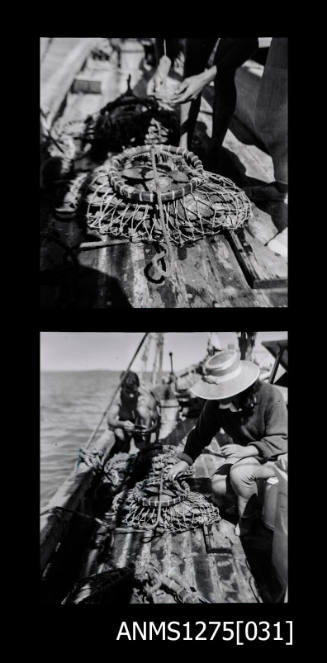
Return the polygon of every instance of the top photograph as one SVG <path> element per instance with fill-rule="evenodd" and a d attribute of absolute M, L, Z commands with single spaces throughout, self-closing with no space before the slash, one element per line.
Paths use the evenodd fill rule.
<path fill-rule="evenodd" d="M 280 37 L 234 38 L 182 38 L 40 37 L 40 286 L 41 310 L 155 308 L 286 308 L 288 300 L 288 39 Z"/>

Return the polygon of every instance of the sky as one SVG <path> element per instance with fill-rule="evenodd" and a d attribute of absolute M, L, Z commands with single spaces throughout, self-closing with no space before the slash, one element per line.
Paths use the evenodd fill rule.
<path fill-rule="evenodd" d="M 41 371 L 84 370 L 122 370 L 126 368 L 144 334 L 131 332 L 40 332 L 40 357 Z M 208 336 L 207 332 L 170 332 L 164 334 L 164 348 L 163 371 L 170 370 L 169 352 L 173 352 L 174 369 L 178 371 L 204 358 L 206 351 Z M 274 331 L 270 332 L 258 332 L 256 348 L 260 349 L 261 341 L 266 340 L 275 340 L 287 338 L 287 332 Z M 232 343 L 238 350 L 237 336 L 235 332 L 217 332 L 223 348 Z M 142 349 L 133 366 L 136 371 L 142 367 L 141 359 Z M 151 361 L 154 345 L 153 343 L 149 353 L 149 371 L 151 368 Z"/>

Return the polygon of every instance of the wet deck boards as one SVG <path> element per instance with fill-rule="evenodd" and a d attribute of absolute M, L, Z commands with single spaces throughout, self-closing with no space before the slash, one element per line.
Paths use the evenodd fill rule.
<path fill-rule="evenodd" d="M 287 265 L 285 260 L 263 245 L 279 232 L 270 214 L 254 206 L 254 218 L 250 221 L 246 232 L 248 241 L 252 248 L 251 260 L 263 281 L 274 277 L 273 287 L 252 288 L 227 236 L 220 235 L 212 239 L 206 238 L 185 249 L 173 248 L 174 260 L 170 276 L 166 278 L 164 285 L 159 287 L 149 281 L 144 274 L 145 266 L 154 254 L 153 246 L 124 244 L 82 251 L 78 255 L 79 267 L 78 271 L 53 272 L 53 278 L 42 279 L 41 302 L 43 308 L 122 308 L 127 307 L 144 308 L 273 307 L 283 307 L 287 305 L 287 290 L 285 286 L 287 275 Z M 137 94 L 143 95 L 149 73 L 141 68 L 143 49 L 135 42 L 127 39 L 121 54 L 121 63 L 119 69 L 115 59 L 107 63 L 98 63 L 90 57 L 82 74 L 89 79 L 101 81 L 101 94 L 68 93 L 63 114 L 64 120 L 84 119 L 88 114 L 93 113 L 126 90 L 127 75 L 131 74 L 131 86 Z M 241 161 L 250 164 L 255 175 L 263 180 L 269 181 L 269 167 L 266 157 L 260 165 L 260 151 L 256 150 L 255 154 L 228 132 L 226 143 L 231 151 L 235 151 Z M 75 246 L 85 239 L 74 223 L 54 223 L 65 241 L 69 238 L 69 246 Z M 204 99 L 200 119 L 210 123 L 210 106 Z M 68 302 L 67 287 L 68 281 L 70 285 Z M 47 268 L 41 265 L 41 271 Z"/>
<path fill-rule="evenodd" d="M 149 535 L 140 532 L 120 531 L 115 533 L 113 544 L 107 558 L 101 566 L 101 572 L 111 567 L 123 569 L 130 563 L 134 563 L 137 567 L 145 570 L 153 565 L 165 576 L 178 578 L 180 583 L 185 587 L 195 589 L 204 600 L 213 603 L 257 603 L 258 595 L 253 576 L 249 569 L 240 539 L 235 535 L 233 524 L 224 519 L 208 528 L 200 527 L 194 530 L 174 533 L 166 532 L 149 540 Z M 205 494 L 211 492 L 208 481 L 212 470 L 212 460 L 219 449 L 217 442 L 213 440 L 210 446 L 210 454 L 201 454 L 194 466 L 195 474 L 191 488 Z M 175 603 L 174 596 L 163 588 L 152 597 L 155 603 Z M 184 437 L 180 444 L 181 449 L 185 441 Z M 137 597 L 130 602 L 138 602 Z"/>

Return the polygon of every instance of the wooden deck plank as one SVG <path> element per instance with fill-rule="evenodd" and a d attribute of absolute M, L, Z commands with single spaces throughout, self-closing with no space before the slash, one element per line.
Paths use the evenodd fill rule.
<path fill-rule="evenodd" d="M 287 267 L 284 259 L 280 256 L 275 254 L 258 240 L 254 238 L 246 230 L 240 234 L 232 232 L 228 233 L 229 241 L 231 245 L 234 249 L 235 255 L 243 271 L 247 281 L 252 288 L 286 287 L 287 283 Z"/>

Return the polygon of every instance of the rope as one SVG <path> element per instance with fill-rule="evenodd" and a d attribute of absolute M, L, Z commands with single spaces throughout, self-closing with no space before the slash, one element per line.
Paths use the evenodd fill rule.
<path fill-rule="evenodd" d="M 138 454 L 134 461 L 134 467 L 129 467 L 129 485 L 136 480 L 133 488 L 123 490 L 114 500 L 112 508 L 123 527 L 135 528 L 153 531 L 157 529 L 164 531 L 181 532 L 215 522 L 220 520 L 219 510 L 206 499 L 203 495 L 192 492 L 186 480 L 192 474 L 190 469 L 173 482 L 167 478 L 168 469 L 177 462 L 176 448 L 159 444 Z M 138 482 L 137 479 L 144 471 L 148 472 L 146 478 Z"/>
<path fill-rule="evenodd" d="M 107 234 L 114 238 L 125 238 L 134 243 L 149 242 L 156 244 L 160 253 L 153 259 L 158 273 L 165 276 L 166 266 L 158 263 L 165 261 L 165 250 L 169 251 L 169 257 L 172 262 L 171 245 L 182 246 L 192 243 L 206 236 L 212 236 L 226 229 L 236 229 L 244 226 L 251 214 L 251 203 L 244 193 L 230 180 L 221 176 L 203 171 L 202 163 L 191 152 L 170 146 L 158 145 L 155 149 L 160 156 L 160 177 L 157 165 L 153 156 L 154 150 L 153 145 L 127 150 L 108 164 L 99 169 L 89 188 L 88 205 L 86 215 L 88 226 L 101 234 Z M 131 187 L 128 182 L 129 173 L 138 178 L 139 183 Z M 160 191 L 160 181 L 166 183 L 171 184 L 167 191 Z"/>
<path fill-rule="evenodd" d="M 153 526 L 154 531 L 158 526 L 160 522 L 161 518 L 162 498 L 162 492 L 163 486 L 164 474 L 162 470 L 160 481 L 159 490 L 159 496 L 158 513 L 157 518 Z"/>
<path fill-rule="evenodd" d="M 56 511 L 62 511 L 74 514 L 79 516 L 93 521 L 96 522 L 101 525 L 105 525 L 106 527 L 107 523 L 106 522 L 100 519 L 81 512 L 79 511 L 60 506 L 53 506 L 55 507 L 46 508 L 42 509 L 40 513 L 41 516 L 47 513 L 56 513 Z"/>
<path fill-rule="evenodd" d="M 170 275 L 172 270 L 173 258 L 172 248 L 170 242 L 165 223 L 164 211 L 162 203 L 159 180 L 155 159 L 155 151 L 153 145 L 151 148 L 151 159 L 154 176 L 154 180 L 156 189 L 156 193 L 158 204 L 160 223 L 166 246 L 157 256 L 155 262 L 151 260 L 151 263 L 159 274 L 161 276 L 166 277 Z M 164 266 L 164 258 L 168 251 L 168 265 L 161 268 L 159 266 L 159 259 Z"/>
<path fill-rule="evenodd" d="M 76 469 L 78 468 L 79 464 L 83 463 L 90 467 L 96 473 L 102 469 L 103 465 L 102 461 L 103 451 L 101 452 L 97 450 L 91 451 L 86 448 L 80 448 L 78 458 L 76 462 Z"/>

